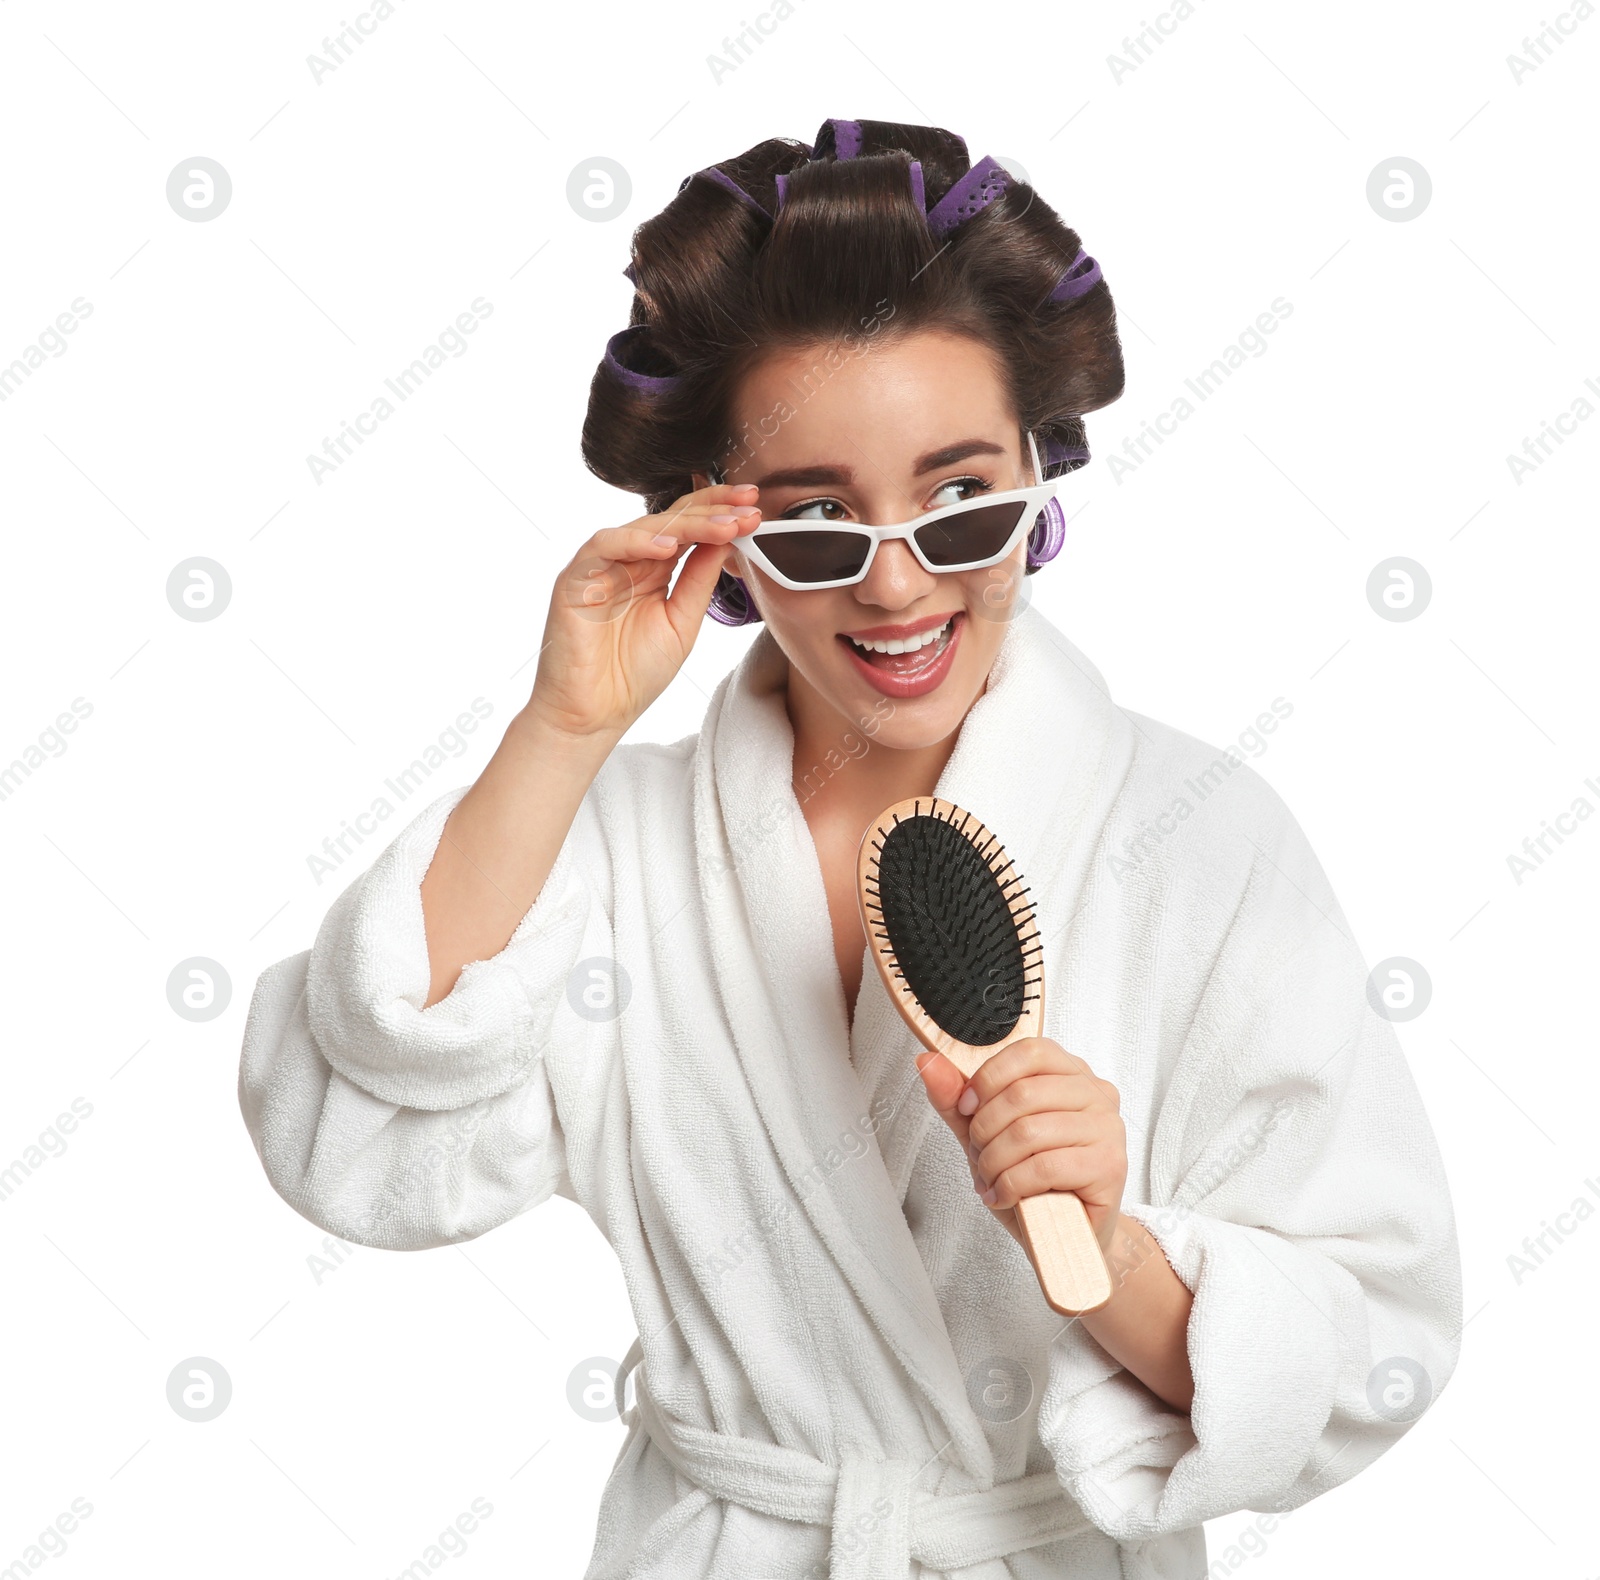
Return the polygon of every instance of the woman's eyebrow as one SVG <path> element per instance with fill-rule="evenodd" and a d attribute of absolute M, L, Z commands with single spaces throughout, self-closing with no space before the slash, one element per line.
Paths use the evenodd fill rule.
<path fill-rule="evenodd" d="M 848 486 L 854 482 L 854 471 L 848 464 L 819 463 L 812 465 L 778 470 L 757 480 L 759 488 L 793 487 Z M 914 464 L 912 476 L 920 476 L 980 454 L 1004 455 L 1004 447 L 992 441 L 977 439 L 968 439 L 950 444 L 925 454 Z"/>
<path fill-rule="evenodd" d="M 957 442 L 925 454 L 918 460 L 913 469 L 913 476 L 920 476 L 928 472 L 955 464 L 972 456 L 982 454 L 1004 455 L 1005 449 L 995 442 L 979 439 L 970 439 Z"/>
<path fill-rule="evenodd" d="M 801 487 L 834 486 L 847 486 L 854 481 L 854 471 L 846 464 L 816 464 L 775 471 L 757 480 L 757 486 L 763 489 L 788 486 Z"/>

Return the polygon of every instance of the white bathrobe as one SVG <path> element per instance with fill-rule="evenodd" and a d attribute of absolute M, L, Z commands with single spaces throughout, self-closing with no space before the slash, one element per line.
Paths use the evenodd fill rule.
<path fill-rule="evenodd" d="M 360 1245 L 413 1250 L 472 1239 L 560 1192 L 583 1206 L 618 1254 L 638 1325 L 628 1434 L 605 1489 L 588 1580 L 1046 1580 L 1194 1580 L 1206 1568 L 1201 1521 L 1245 1509 L 1289 1509 L 1354 1475 L 1407 1429 L 1368 1378 L 1394 1356 L 1417 1365 L 1436 1394 L 1455 1366 L 1462 1295 L 1452 1207 L 1435 1140 L 1390 1024 L 1369 1005 L 1365 963 L 1308 842 L 1278 796 L 1243 762 L 1113 703 L 1096 668 L 1036 609 L 1019 611 L 936 789 L 993 828 L 1032 887 L 1045 940 L 1045 1032 L 1119 1088 L 1130 1156 L 1123 1211 L 1146 1223 L 1194 1298 L 1187 1342 L 1196 1388 L 1191 1413 L 1173 1411 L 1043 1300 L 1028 1258 L 976 1197 L 961 1147 L 927 1102 L 908 1033 L 868 961 L 852 1027 L 836 962 L 820 866 L 794 787 L 781 652 L 765 629 L 716 691 L 697 737 L 619 746 L 592 785 L 544 889 L 501 954 L 467 965 L 451 995 L 432 1007 L 419 886 L 460 788 L 429 805 L 332 905 L 313 944 L 261 974 L 244 1034 L 240 1105 L 273 1187 L 311 1222 Z M 813 773 L 847 772 L 871 737 L 843 731 L 840 752 Z"/>

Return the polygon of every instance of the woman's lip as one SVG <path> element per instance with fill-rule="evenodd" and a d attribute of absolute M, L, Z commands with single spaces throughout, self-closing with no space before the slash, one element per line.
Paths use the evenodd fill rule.
<path fill-rule="evenodd" d="M 859 673 L 881 693 L 892 698 L 907 699 L 918 697 L 935 689 L 948 673 L 954 658 L 965 622 L 964 611 L 958 611 L 949 617 L 952 627 L 950 636 L 943 651 L 927 671 L 911 679 L 902 679 L 875 667 L 864 659 L 841 632 L 836 639 L 846 650 Z"/>
<path fill-rule="evenodd" d="M 940 627 L 958 611 L 946 611 L 927 616 L 904 625 L 887 625 L 841 634 L 862 643 L 878 640 L 902 640 Z"/>

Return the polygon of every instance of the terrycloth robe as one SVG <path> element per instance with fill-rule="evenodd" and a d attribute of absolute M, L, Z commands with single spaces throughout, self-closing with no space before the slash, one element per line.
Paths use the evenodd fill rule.
<path fill-rule="evenodd" d="M 1386 1364 L 1398 1356 L 1437 1394 L 1456 1364 L 1461 1300 L 1454 1219 L 1436 1143 L 1390 1024 L 1368 1002 L 1367 968 L 1315 855 L 1281 800 L 1243 760 L 1113 704 L 1099 672 L 1038 610 L 1019 610 L 936 788 L 996 831 L 1032 889 L 1045 942 L 1045 1032 L 1120 1089 L 1130 1159 L 1123 1211 L 1147 1224 L 1194 1298 L 1187 1345 L 1197 1390 L 1187 1416 L 1162 1403 L 1087 1334 L 1046 1307 L 1027 1257 L 976 1197 L 961 1146 L 932 1112 L 913 1062 L 918 1049 L 866 960 L 852 1026 L 836 963 L 822 874 L 794 784 L 849 771 L 871 735 L 842 729 L 839 751 L 815 766 L 794 763 L 781 652 L 765 630 L 715 691 L 698 736 L 615 749 L 585 797 L 544 889 L 498 956 L 466 965 L 452 993 L 424 1011 L 429 977 L 419 886 L 461 788 L 430 804 L 331 906 L 312 947 L 265 970 L 250 1005 L 240 1077 L 240 1105 L 272 1185 L 303 1216 L 351 1242 L 391 1249 L 435 1247 L 480 1235 L 559 1192 L 582 1205 L 618 1254 L 639 1329 L 626 1438 L 604 1491 L 588 1580 L 1195 1578 L 1206 1568 L 1201 1521 L 1245 1509 L 1291 1509 L 1368 1465 L 1407 1428 Z"/>

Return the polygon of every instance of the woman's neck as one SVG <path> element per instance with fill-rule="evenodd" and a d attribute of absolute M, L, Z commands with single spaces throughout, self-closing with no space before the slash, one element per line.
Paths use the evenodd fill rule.
<path fill-rule="evenodd" d="M 925 747 L 898 749 L 884 745 L 879 737 L 883 713 L 871 714 L 861 723 L 840 713 L 790 664 L 786 692 L 786 707 L 794 735 L 793 783 L 796 796 L 812 822 L 819 813 L 828 820 L 863 830 L 884 808 L 902 799 L 931 795 L 959 737 L 959 726 L 943 739 Z"/>

